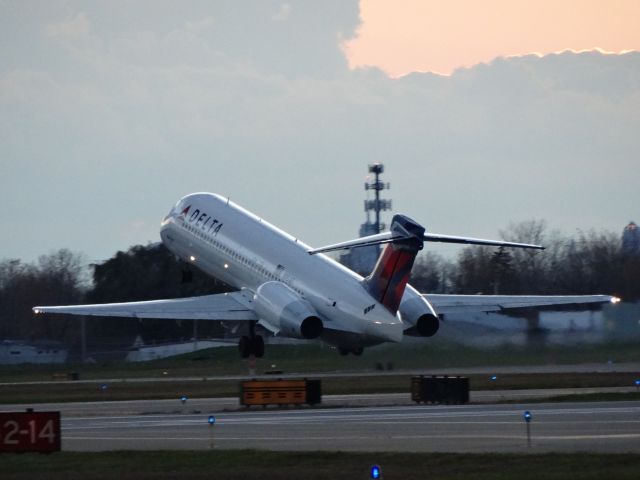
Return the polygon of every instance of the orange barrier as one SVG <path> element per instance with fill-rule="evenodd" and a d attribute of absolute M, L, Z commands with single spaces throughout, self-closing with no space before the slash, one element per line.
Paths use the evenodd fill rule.
<path fill-rule="evenodd" d="M 306 379 L 300 380 L 258 380 L 242 381 L 240 385 L 240 403 L 245 406 L 258 405 L 266 406 L 272 404 L 276 405 L 297 404 L 308 404 L 313 405 L 321 402 L 321 387 L 320 380 L 310 380 Z"/>

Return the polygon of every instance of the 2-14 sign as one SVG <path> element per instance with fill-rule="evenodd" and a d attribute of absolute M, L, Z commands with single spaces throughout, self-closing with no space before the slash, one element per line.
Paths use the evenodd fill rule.
<path fill-rule="evenodd" d="M 38 412 L 28 411 L 26 412 L 16 412 L 0 413 L 0 452 L 35 452 L 48 453 L 60 450 L 60 412 Z"/>

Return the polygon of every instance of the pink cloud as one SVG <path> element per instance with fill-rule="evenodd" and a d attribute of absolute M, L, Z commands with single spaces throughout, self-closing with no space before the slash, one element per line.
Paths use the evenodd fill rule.
<path fill-rule="evenodd" d="M 597 50 L 609 53 L 622 53 L 632 50 L 640 50 L 640 3 L 636 0 L 565 0 L 561 1 L 487 0 L 480 2 L 472 0 L 400 0 L 393 2 L 381 0 L 361 0 L 361 25 L 354 38 L 344 42 L 343 47 L 351 68 L 377 66 L 395 78 L 414 71 L 426 71 L 448 75 L 458 68 L 489 62 L 497 57 L 529 54 L 533 53 L 541 55 L 568 50 L 578 51 Z"/>

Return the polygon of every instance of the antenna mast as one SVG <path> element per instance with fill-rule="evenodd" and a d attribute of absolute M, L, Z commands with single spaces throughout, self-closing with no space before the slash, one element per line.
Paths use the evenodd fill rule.
<path fill-rule="evenodd" d="M 369 166 L 369 173 L 373 173 L 375 180 L 372 182 L 365 182 L 365 191 L 374 190 L 375 196 L 375 200 L 365 200 L 364 205 L 364 209 L 368 216 L 370 211 L 375 211 L 375 221 L 374 225 L 375 233 L 379 233 L 385 229 L 386 225 L 380 222 L 380 211 L 392 210 L 392 200 L 380 199 L 380 192 L 386 189 L 390 189 L 390 183 L 381 182 L 379 177 L 384 171 L 384 165 L 381 163 L 376 163 Z"/>

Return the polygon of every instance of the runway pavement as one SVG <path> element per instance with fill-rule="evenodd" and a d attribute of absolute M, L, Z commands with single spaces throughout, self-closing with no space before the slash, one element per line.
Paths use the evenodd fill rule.
<path fill-rule="evenodd" d="M 450 406 L 430 405 L 407 405 L 349 408 L 314 408 L 217 411 L 215 427 L 208 426 L 208 417 L 216 406 L 209 404 L 209 409 L 192 414 L 193 405 L 165 413 L 149 414 L 101 412 L 98 404 L 91 404 L 94 414 L 86 417 L 62 413 L 62 449 L 71 451 L 182 449 L 235 449 L 380 451 L 447 452 L 558 452 L 579 451 L 640 453 L 640 401 L 591 403 L 491 404 Z M 532 443 L 528 446 L 523 413 L 527 409 L 534 415 L 531 425 Z M 146 401 L 145 409 L 149 412 L 162 410 L 161 401 Z M 112 407 L 119 403 L 121 412 L 131 410 L 129 402 L 110 402 Z"/>
<path fill-rule="evenodd" d="M 39 410 L 59 411 L 63 417 L 143 415 L 178 414 L 231 411 L 241 408 L 238 397 L 222 397 L 220 398 L 193 398 L 182 404 L 179 399 L 78 402 L 70 402 L 27 404 L 0 404 L 0 411 L 22 411 L 27 408 Z M 624 393 L 637 391 L 636 387 L 619 387 L 570 388 L 507 390 L 486 390 L 470 392 L 470 402 L 475 403 L 487 403 L 541 400 L 559 396 L 598 393 Z M 415 405 L 409 393 L 333 395 L 323 395 L 321 407 L 335 408 L 340 407 L 403 406 Z"/>
<path fill-rule="evenodd" d="M 491 375 L 512 374 L 599 373 L 617 373 L 640 372 L 640 362 L 615 363 L 609 362 L 605 363 L 563 364 L 537 365 L 495 366 L 475 367 L 457 367 L 432 369 L 428 368 L 417 370 L 363 371 L 351 371 L 326 373 L 285 373 L 276 375 L 218 375 L 199 377 L 174 377 L 170 376 L 145 378 L 111 378 L 72 380 L 56 380 L 17 382 L 0 382 L 0 386 L 23 385 L 71 384 L 96 383 L 112 383 L 125 381 L 146 382 L 155 382 L 212 381 L 223 380 L 238 381 L 253 378 L 263 378 L 267 379 L 280 378 L 298 378 L 302 377 L 323 378 L 348 377 L 393 376 L 404 375 L 408 376 L 419 375 L 460 375 L 483 374 Z"/>
<path fill-rule="evenodd" d="M 583 451 L 640 453 L 640 402 L 494 404 L 503 400 L 523 402 L 576 393 L 634 391 L 634 387 L 609 388 L 471 391 L 471 406 L 414 405 L 408 394 L 323 395 L 323 408 L 298 408 L 241 410 L 236 397 L 191 399 L 182 405 L 179 400 L 145 400 L 110 402 L 86 402 L 25 405 L 0 405 L 0 411 L 21 411 L 28 407 L 60 411 L 62 416 L 62 450 L 87 451 L 130 449 L 209 449 L 212 443 L 215 449 L 248 448 L 284 450 L 406 451 L 427 452 L 549 452 Z M 534 415 L 531 425 L 532 443 L 528 447 L 525 424 L 521 414 L 528 409 Z M 215 427 L 208 426 L 207 417 L 213 413 L 217 420 Z M 621 369 L 637 371 L 636 364 Z M 580 370 L 596 371 L 592 366 Z M 620 365 L 606 367 L 619 370 Z"/>

